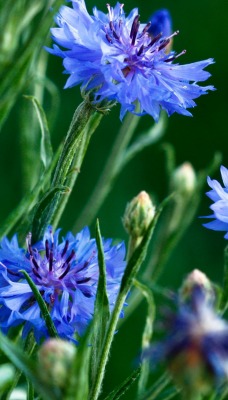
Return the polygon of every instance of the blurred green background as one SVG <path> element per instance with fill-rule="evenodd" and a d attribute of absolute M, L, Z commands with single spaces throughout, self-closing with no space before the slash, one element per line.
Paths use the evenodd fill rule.
<path fill-rule="evenodd" d="M 166 135 L 162 141 L 146 150 L 130 162 L 115 183 L 113 189 L 98 214 L 103 236 L 128 240 L 121 221 L 127 202 L 142 190 L 149 192 L 160 202 L 167 194 L 167 180 L 165 166 L 165 156 L 161 144 L 167 142 L 174 145 L 177 165 L 189 160 L 197 171 L 206 167 L 211 161 L 215 152 L 220 151 L 223 156 L 223 165 L 228 166 L 227 112 L 228 114 L 227 41 L 228 2 L 224 0 L 207 0 L 184 2 L 180 0 L 155 0 L 150 2 L 131 0 L 125 0 L 125 10 L 127 14 L 134 6 L 139 8 L 142 23 L 147 21 L 152 13 L 159 8 L 169 8 L 173 18 L 173 29 L 181 31 L 174 41 L 174 49 L 179 52 L 186 48 L 187 53 L 179 59 L 180 63 L 189 63 L 213 57 L 216 63 L 208 69 L 212 75 L 207 84 L 213 84 L 217 90 L 196 100 L 198 106 L 192 110 L 193 118 L 175 115 L 170 118 Z M 185 275 L 195 267 L 205 271 L 211 279 L 218 283 L 222 281 L 223 263 L 223 250 L 226 244 L 222 234 L 204 229 L 201 221 L 197 216 L 174 251 L 167 264 L 166 269 L 160 280 L 160 284 L 175 289 L 180 285 Z M 71 228 L 95 185 L 121 123 L 119 119 L 119 106 L 115 106 L 108 116 L 104 117 L 100 126 L 92 138 L 80 175 L 61 222 L 64 232 Z M 20 136 L 20 115 L 23 107 L 29 107 L 21 94 L 1 131 L 0 140 L 0 184 L 1 188 L 0 221 L 4 220 L 10 211 L 16 206 L 23 195 L 22 167 L 20 158 L 23 153 L 23 143 Z M 111 389 L 128 375 L 136 362 L 145 316 L 145 304 L 142 304 L 120 329 L 113 346 L 111 363 L 109 367 L 104 391 Z M 53 146 L 55 150 L 66 133 L 74 111 L 81 100 L 79 88 L 63 90 L 67 75 L 62 74 L 62 60 L 50 55 L 47 74 L 59 89 L 60 105 L 52 131 Z M 208 215 L 210 202 L 204 194 L 197 215 Z M 141 119 L 136 135 L 154 122 L 146 116 Z M 45 110 L 49 115 L 51 104 L 48 94 L 44 101 Z M 105 11 L 105 2 L 98 1 L 95 5 Z M 94 4 L 91 0 L 86 1 L 90 12 Z M 213 176 L 220 180 L 219 170 Z M 44 45 L 51 45 L 48 37 Z M 131 399 L 132 393 L 125 398 Z M 27 94 L 27 87 L 22 93 Z M 93 233 L 95 226 L 90 226 Z M 205 191 L 208 189 L 205 181 Z"/>

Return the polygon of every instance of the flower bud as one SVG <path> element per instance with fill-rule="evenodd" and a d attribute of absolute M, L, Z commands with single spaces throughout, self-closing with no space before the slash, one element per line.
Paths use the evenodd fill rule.
<path fill-rule="evenodd" d="M 160 9 L 153 13 L 151 17 L 150 16 L 151 25 L 149 30 L 148 31 L 149 33 L 153 38 L 160 34 L 164 37 L 168 38 L 171 36 L 172 32 L 172 19 L 170 13 L 167 9 Z M 167 54 L 171 51 L 173 42 L 173 38 L 171 38 L 169 43 L 166 48 L 165 51 Z"/>
<path fill-rule="evenodd" d="M 42 345 L 38 353 L 38 361 L 41 377 L 44 381 L 57 387 L 62 388 L 66 387 L 67 383 L 67 379 L 69 376 L 69 370 L 71 367 L 75 354 L 76 349 L 72 343 L 59 339 L 49 339 Z"/>
<path fill-rule="evenodd" d="M 172 204 L 172 208 L 170 214 L 171 216 L 169 220 L 169 232 L 171 233 L 175 232 L 181 228 L 184 229 L 184 225 L 186 224 L 186 227 L 189 223 L 189 216 L 193 214 L 198 204 L 197 199 L 194 198 L 193 195 L 195 191 L 197 182 L 195 172 L 193 168 L 190 163 L 186 162 L 177 168 L 176 168 L 171 177 L 170 186 L 170 191 L 174 192 L 174 196 Z"/>
<path fill-rule="evenodd" d="M 172 176 L 171 182 L 171 186 L 172 190 L 177 191 L 183 194 L 189 195 L 190 194 L 194 191 L 196 184 L 196 175 L 194 170 L 192 166 L 189 162 L 185 162 L 177 168 L 174 172 Z"/>
<path fill-rule="evenodd" d="M 160 9 L 155 12 L 154 12 L 150 18 L 151 24 L 149 31 L 150 34 L 154 37 L 161 33 L 162 33 L 163 36 L 167 37 L 171 35 L 172 33 L 172 19 L 170 13 L 167 9 Z"/>
<path fill-rule="evenodd" d="M 205 300 L 213 303 L 215 299 L 215 294 L 212 283 L 211 282 L 204 273 L 197 269 L 195 269 L 187 276 L 182 285 L 179 291 L 179 297 L 180 301 L 185 302 L 191 299 L 192 297 L 193 292 L 197 286 L 198 287 L 199 287 L 204 294 L 205 298 Z"/>
<path fill-rule="evenodd" d="M 149 226 L 155 214 L 155 208 L 148 194 L 144 190 L 137 195 L 137 196 L 133 198 L 131 202 L 127 204 L 123 219 L 123 224 L 125 229 L 131 237 L 136 238 L 142 238 L 146 230 Z"/>

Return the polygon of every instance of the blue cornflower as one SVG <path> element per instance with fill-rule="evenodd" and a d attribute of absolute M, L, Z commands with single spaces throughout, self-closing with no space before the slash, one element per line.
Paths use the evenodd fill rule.
<path fill-rule="evenodd" d="M 121 106 L 120 118 L 122 119 L 127 111 L 135 113 L 137 104 L 139 105 L 139 115 L 148 114 L 158 121 L 161 109 L 166 111 L 169 116 L 175 112 L 191 117 L 191 113 L 186 109 L 196 106 L 194 100 L 209 90 L 214 90 L 213 86 L 200 87 L 197 83 L 206 80 L 211 75 L 203 69 L 214 62 L 212 58 L 202 61 L 184 65 L 172 64 L 184 52 L 177 54 L 173 52 L 165 54 L 171 40 L 178 32 L 166 37 L 160 33 L 153 38 L 148 32 L 152 24 L 140 24 L 139 19 L 138 8 L 133 9 L 127 17 L 123 10 L 123 4 L 117 3 L 114 8 L 107 4 L 108 14 L 103 13 L 95 7 L 92 16 L 88 14 L 84 0 L 72 0 L 73 9 L 62 5 L 55 21 L 59 27 L 51 29 L 53 40 L 58 44 L 47 50 L 52 54 L 62 57 L 66 73 L 70 75 L 64 88 L 68 88 L 80 84 L 83 90 L 94 90 L 94 103 L 99 102 L 105 99 L 109 101 L 119 102 Z M 66 50 L 61 49 L 59 45 Z"/>
<path fill-rule="evenodd" d="M 195 285 L 192 291 L 191 297 L 188 301 L 184 302 L 180 300 L 176 312 L 170 313 L 166 320 L 166 329 L 167 335 L 163 342 L 157 344 L 152 350 L 153 355 L 167 362 L 170 371 L 177 382 L 184 390 L 195 391 L 205 393 L 209 391 L 212 385 L 218 386 L 228 380 L 228 325 L 226 321 L 222 319 L 214 309 L 214 305 L 204 288 L 200 285 Z"/>
<path fill-rule="evenodd" d="M 85 228 L 75 236 L 69 232 L 60 242 L 59 237 L 60 228 L 53 235 L 52 228 L 48 227 L 41 242 L 31 246 L 31 234 L 27 238 L 27 250 L 20 249 L 16 235 L 10 241 L 5 237 L 0 243 L 0 328 L 6 333 L 10 327 L 24 323 L 23 337 L 33 328 L 37 342 L 43 337 L 47 337 L 48 333 L 32 291 L 20 270 L 25 270 L 36 285 L 48 307 L 53 321 L 60 337 L 74 340 L 77 335 L 81 335 L 93 316 L 95 299 L 99 274 L 97 249 L 95 239 L 91 239 L 89 229 Z M 111 311 L 116 299 L 125 267 L 125 249 L 124 242 L 112 247 L 112 239 L 103 240 L 107 277 L 107 291 Z"/>
<path fill-rule="evenodd" d="M 208 228 L 217 231 L 227 231 L 226 235 L 224 237 L 228 239 L 228 170 L 225 166 L 221 166 L 220 170 L 224 186 L 223 188 L 220 183 L 216 180 L 212 180 L 209 176 L 207 181 L 212 190 L 206 193 L 209 198 L 214 202 L 210 207 L 213 212 L 213 214 L 203 218 L 213 218 L 214 220 L 210 222 L 202 225 Z"/>

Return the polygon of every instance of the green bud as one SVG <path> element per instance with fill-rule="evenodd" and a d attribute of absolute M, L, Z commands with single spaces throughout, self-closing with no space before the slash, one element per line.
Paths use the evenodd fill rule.
<path fill-rule="evenodd" d="M 193 196 L 196 188 L 197 181 L 195 172 L 193 168 L 190 163 L 186 162 L 176 168 L 171 176 L 170 187 L 171 192 L 174 192 L 174 197 L 172 203 L 172 209 L 170 213 L 169 226 L 169 232 L 174 232 L 178 230 L 186 224 L 186 227 L 189 223 L 189 210 L 190 208 L 190 213 L 195 209 L 196 205 L 196 201 Z"/>
<path fill-rule="evenodd" d="M 194 288 L 198 286 L 199 287 L 203 290 L 205 294 L 207 299 L 213 301 L 215 300 L 215 292 L 213 286 L 211 282 L 204 273 L 197 269 L 195 269 L 187 276 L 182 285 L 179 291 L 179 297 L 181 301 L 185 302 L 191 299 Z"/>
<path fill-rule="evenodd" d="M 137 196 L 133 198 L 131 202 L 127 204 L 123 219 L 123 224 L 125 229 L 130 237 L 137 238 L 141 238 L 149 226 L 154 217 L 155 213 L 155 208 L 148 194 L 144 190 L 137 195 Z"/>
<path fill-rule="evenodd" d="M 75 346 L 71 343 L 60 339 L 49 339 L 42 345 L 38 353 L 38 361 L 40 373 L 41 378 L 46 382 L 54 386 L 56 386 L 62 389 L 67 386 L 67 382 L 69 375 L 69 370 L 72 365 L 76 350 Z"/>
<path fill-rule="evenodd" d="M 177 168 L 175 170 L 172 176 L 171 181 L 171 190 L 179 192 L 183 194 L 190 194 L 194 191 L 196 184 L 196 175 L 194 170 L 192 166 L 189 162 L 185 162 Z"/>

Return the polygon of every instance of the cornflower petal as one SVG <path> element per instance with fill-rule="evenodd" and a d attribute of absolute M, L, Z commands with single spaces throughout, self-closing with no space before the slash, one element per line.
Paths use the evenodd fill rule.
<path fill-rule="evenodd" d="M 120 119 L 128 112 L 134 113 L 139 115 L 150 114 L 157 122 L 162 108 L 170 115 L 176 112 L 180 114 L 191 116 L 187 108 L 191 108 L 196 105 L 193 100 L 215 88 L 212 86 L 201 87 L 197 83 L 207 80 L 211 74 L 203 69 L 214 62 L 212 58 L 198 62 L 184 65 L 174 64 L 175 59 L 185 52 L 178 54 L 170 50 L 170 43 L 177 32 L 171 35 L 171 20 L 167 10 L 160 10 L 152 19 L 152 24 L 140 24 L 138 8 L 133 9 L 127 17 L 123 10 L 123 4 L 117 3 L 114 8 L 107 4 L 108 13 L 104 13 L 95 7 L 92 16 L 87 13 L 85 1 L 72 1 L 73 8 L 62 6 L 56 18 L 57 28 L 51 28 L 53 41 L 66 50 L 62 50 L 54 45 L 52 49 L 46 49 L 51 53 L 62 58 L 66 73 L 70 75 L 64 88 L 68 88 L 81 84 L 82 90 L 93 90 L 93 100 L 95 104 L 104 100 L 117 102 L 121 104 Z M 163 27 L 163 35 L 153 33 Z M 140 111 L 136 113 L 136 103 L 139 104 Z"/>
<path fill-rule="evenodd" d="M 207 179 L 208 185 L 213 189 L 205 194 L 214 202 L 210 207 L 213 211 L 213 215 L 207 216 L 202 218 L 214 218 L 214 221 L 202 225 L 207 228 L 218 231 L 228 231 L 228 170 L 225 166 L 221 166 L 220 170 L 224 186 L 224 187 L 216 180 L 212 180 L 209 176 Z M 224 239 L 228 239 L 228 234 L 226 234 Z"/>
<path fill-rule="evenodd" d="M 98 256 L 95 238 L 91 240 L 89 229 L 85 228 L 75 236 L 70 232 L 60 240 L 60 229 L 53 232 L 50 225 L 45 232 L 42 240 L 35 245 L 31 245 L 31 233 L 27 238 L 27 251 L 19 247 L 16 235 L 11 241 L 4 237 L 0 245 L 0 305 L 1 309 L 0 328 L 6 333 L 10 327 L 24 323 L 23 337 L 33 328 L 36 340 L 40 341 L 42 337 L 47 337 L 48 333 L 38 305 L 31 289 L 20 270 L 25 269 L 37 287 L 48 307 L 52 319 L 60 336 L 64 338 L 76 341 L 76 335 L 82 335 L 86 327 L 93 317 L 96 294 L 99 276 Z M 115 302 L 120 286 L 126 263 L 124 260 L 125 256 L 125 247 L 123 243 L 112 247 L 112 239 L 103 240 L 105 260 L 107 264 L 107 291 L 111 311 Z"/>

